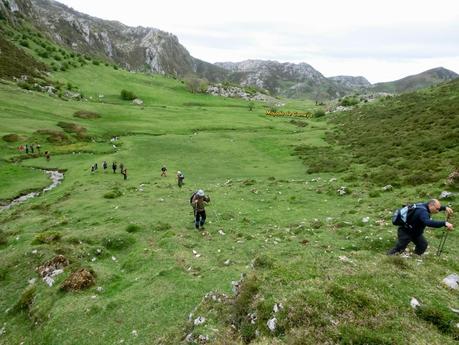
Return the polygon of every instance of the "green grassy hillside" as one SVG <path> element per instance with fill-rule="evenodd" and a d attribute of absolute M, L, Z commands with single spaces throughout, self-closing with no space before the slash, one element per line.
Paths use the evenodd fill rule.
<path fill-rule="evenodd" d="M 25 90 L 10 82 L 0 83 L 0 178 L 3 203 L 27 190 L 47 186 L 44 174 L 31 167 L 66 171 L 63 183 L 50 192 L 0 213 L 0 344 L 172 344 L 207 341 L 216 344 L 457 344 L 459 316 L 449 308 L 458 308 L 458 293 L 440 282 L 449 274 L 459 272 L 457 232 L 449 235 L 445 253 L 439 258 L 434 255 L 442 231 L 428 231 L 429 253 L 422 257 L 388 258 L 385 254 L 396 238 L 395 228 L 388 223 L 393 209 L 407 199 L 416 201 L 439 195 L 445 178 L 456 167 L 457 142 L 444 137 L 456 133 L 458 85 L 454 84 L 365 106 L 353 112 L 314 119 L 275 118 L 265 116 L 262 103 L 250 112 L 245 101 L 189 93 L 180 81 L 117 70 L 110 66 L 90 63 L 50 74 L 50 81 L 82 93 L 83 101 L 67 100 L 44 93 Z M 189 197 L 196 188 L 203 188 L 211 197 L 205 231 L 195 231 Z M 35 269 L 60 254 L 70 261 L 51 288 L 43 282 Z M 94 284 L 77 292 L 63 289 L 64 281 L 80 267 L 94 273 Z M 434 166 L 432 179 L 412 183 L 410 164 L 429 163 L 428 156 L 441 163 Z M 389 169 L 403 160 L 408 168 L 397 167 L 400 172 L 390 191 L 381 192 L 384 181 L 376 179 L 379 169 Z M 101 171 L 102 160 L 123 162 L 129 172 L 127 181 L 118 173 Z M 40 143 L 42 152 L 51 151 L 51 160 L 17 151 L 19 144 Z M 286 104 L 285 111 L 314 111 L 311 103 L 296 101 Z M 119 97 L 122 89 L 130 91 L 145 102 L 138 106 Z M 439 143 L 440 151 L 426 141 L 428 151 L 418 150 L 416 143 L 427 138 Z M 178 189 L 174 176 L 177 169 L 185 172 L 185 187 Z M 423 121 L 411 120 L 408 109 L 414 109 L 431 127 L 423 127 Z M 416 313 L 409 304 L 413 296 L 423 305 Z M 232 281 L 237 281 L 244 275 L 237 295 L 232 290 Z M 399 134 L 393 127 L 403 121 L 407 134 Z M 170 169 L 168 177 L 159 177 L 163 163 Z M 275 317 L 276 328 L 271 331 L 266 324 Z M 100 170 L 92 174 L 89 167 L 97 162 Z M 193 322 L 200 316 L 206 318 L 202 324 Z M 344 185 L 346 195 L 336 192 Z M 413 149 L 416 155 L 403 153 Z M 459 211 L 454 199 L 451 205 Z"/>

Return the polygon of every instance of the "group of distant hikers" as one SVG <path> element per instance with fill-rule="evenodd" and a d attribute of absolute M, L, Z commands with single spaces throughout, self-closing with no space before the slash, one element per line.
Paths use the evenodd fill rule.
<path fill-rule="evenodd" d="M 195 220 L 194 221 L 196 229 L 204 229 L 206 218 L 205 206 L 210 202 L 210 198 L 201 188 L 191 195 L 190 200 L 190 205 L 192 206 Z M 184 184 L 185 175 L 181 171 L 177 171 L 176 175 L 178 187 L 181 188 Z M 167 167 L 163 165 L 161 169 L 161 177 L 167 177 Z"/>
<path fill-rule="evenodd" d="M 432 199 L 427 202 L 411 204 L 396 210 L 392 218 L 393 224 L 398 226 L 398 237 L 395 246 L 388 251 L 387 255 L 393 255 L 403 253 L 411 241 L 415 246 L 414 253 L 420 255 L 424 253 L 429 245 L 424 235 L 424 231 L 426 227 L 439 228 L 445 227 L 447 231 L 453 231 L 453 225 L 448 221 L 454 212 L 450 207 L 444 206 L 436 199 Z M 204 229 L 206 218 L 205 206 L 210 202 L 210 197 L 205 195 L 204 190 L 200 189 L 193 193 L 190 199 L 190 203 L 193 209 L 196 229 Z M 431 215 L 441 211 L 445 211 L 447 217 L 447 221 L 437 221 L 431 219 Z M 176 175 L 178 187 L 181 188 L 184 184 L 184 175 L 181 171 L 177 171 Z M 127 170 L 121 162 L 119 168 L 126 181 L 127 178 Z M 167 177 L 167 168 L 163 165 L 161 168 L 161 177 Z M 116 173 L 118 166 L 115 160 L 112 164 L 113 173 Z M 91 173 L 98 170 L 97 162 L 91 168 Z M 105 160 L 102 165 L 105 173 L 108 166 Z M 444 237 L 446 239 L 446 231 Z"/>
<path fill-rule="evenodd" d="M 119 165 L 120 174 L 124 175 L 123 176 L 124 180 L 127 180 L 127 169 L 122 162 Z M 118 165 L 116 161 L 113 161 L 112 164 L 112 169 L 114 174 L 115 174 L 118 168 Z M 91 166 L 91 173 L 96 173 L 94 172 L 98 171 L 98 163 L 96 162 L 95 164 Z M 104 160 L 102 164 L 102 166 L 104 173 L 107 171 L 108 167 L 108 165 L 106 161 Z"/>
<path fill-rule="evenodd" d="M 21 144 L 18 148 L 18 150 L 21 152 L 25 152 L 27 155 L 32 154 L 30 155 L 35 155 L 35 150 L 40 157 L 41 153 L 41 145 L 37 143 L 33 143 L 35 144 L 27 144 L 23 145 Z M 47 161 L 49 161 L 51 157 L 49 151 L 45 151 L 44 153 L 44 157 L 45 157 Z"/>

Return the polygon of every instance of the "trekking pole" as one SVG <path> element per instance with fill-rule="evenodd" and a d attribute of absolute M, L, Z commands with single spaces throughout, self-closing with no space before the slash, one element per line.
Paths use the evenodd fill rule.
<path fill-rule="evenodd" d="M 444 230 L 440 241 L 439 247 L 438 247 L 436 255 L 439 256 L 440 256 L 443 251 L 446 241 L 448 234 L 448 230 Z M 449 221 L 450 217 L 450 215 L 447 215 L 446 220 L 447 221 Z"/>
<path fill-rule="evenodd" d="M 448 232 L 447 230 L 444 230 L 440 241 L 439 247 L 438 247 L 436 255 L 439 256 L 440 256 L 443 251 L 445 243 L 447 238 Z"/>

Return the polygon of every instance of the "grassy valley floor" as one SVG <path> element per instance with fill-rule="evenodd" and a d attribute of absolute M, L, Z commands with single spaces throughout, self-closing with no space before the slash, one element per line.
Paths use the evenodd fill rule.
<path fill-rule="evenodd" d="M 6 201 L 26 190 L 46 186 L 46 175 L 30 168 L 65 170 L 64 183 L 46 194 L 0 213 L 0 314 L 1 344 L 171 344 L 205 339 L 214 344 L 455 344 L 459 338 L 459 316 L 449 308 L 459 308 L 458 292 L 442 284 L 442 278 L 459 271 L 457 233 L 450 234 L 443 256 L 434 256 L 442 231 L 427 231 L 430 252 L 423 257 L 391 258 L 384 254 L 395 242 L 396 230 L 390 223 L 391 211 L 407 200 L 419 201 L 438 194 L 440 180 L 419 187 L 400 185 L 386 192 L 362 175 L 363 163 L 350 160 L 342 146 L 331 147 L 325 138 L 340 125 L 323 119 L 268 118 L 261 103 L 250 112 L 245 101 L 190 94 L 178 80 L 141 75 L 102 66 L 91 65 L 54 74 L 52 78 L 77 85 L 88 101 L 65 101 L 40 93 L 21 90 L 8 83 L 0 85 L 1 136 L 17 133 L 22 139 L 16 142 L 1 141 L 0 198 Z M 195 231 L 189 197 L 199 187 L 211 196 L 205 231 Z M 39 277 L 36 268 L 60 253 L 71 262 L 50 288 Z M 95 284 L 81 291 L 66 292 L 59 288 L 72 271 L 82 267 L 94 271 Z M 330 159 L 342 162 L 345 167 L 306 173 L 313 161 L 322 161 L 332 148 L 339 153 Z M 18 153 L 17 145 L 35 142 L 51 152 L 51 160 Z M 121 89 L 130 90 L 145 102 L 141 107 L 119 98 Z M 292 111 L 314 111 L 312 103 L 294 101 L 284 107 Z M 128 180 L 110 170 L 112 161 L 125 164 Z M 176 185 L 175 171 L 185 172 L 185 185 L 181 189 Z M 79 111 L 98 113 L 98 118 L 83 118 L 73 115 Z M 414 296 L 424 308 L 416 313 L 409 304 Z M 244 275 L 237 297 L 232 291 L 232 282 L 240 279 Z M 168 166 L 168 177 L 160 177 L 161 165 Z M 275 317 L 276 327 L 272 332 L 266 324 Z M 92 174 L 89 167 L 97 162 L 100 169 Z M 206 322 L 195 325 L 193 321 L 201 315 Z M 347 191 L 343 196 L 336 192 L 344 185 Z M 101 167 L 104 160 L 110 165 L 105 173 Z M 218 297 L 204 298 L 211 291 Z M 359 178 L 349 179 L 350 170 Z M 283 304 L 274 312 L 275 303 Z"/>

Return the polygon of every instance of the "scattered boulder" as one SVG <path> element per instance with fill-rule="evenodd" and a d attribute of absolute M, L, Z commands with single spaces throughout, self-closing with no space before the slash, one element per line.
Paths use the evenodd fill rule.
<path fill-rule="evenodd" d="M 338 195 L 342 196 L 348 194 L 348 190 L 347 187 L 343 186 L 341 186 L 337 191 Z"/>
<path fill-rule="evenodd" d="M 77 92 L 73 92 L 68 90 L 66 90 L 63 95 L 65 98 L 79 100 L 82 98 L 81 94 Z"/>
<path fill-rule="evenodd" d="M 84 268 L 80 268 L 72 273 L 62 284 L 61 289 L 67 291 L 76 291 L 84 289 L 89 287 L 95 284 L 95 273 L 91 270 Z"/>
<path fill-rule="evenodd" d="M 382 188 L 383 191 L 389 191 L 393 190 L 393 186 L 389 184 L 383 187 Z"/>
<path fill-rule="evenodd" d="M 453 197 L 454 197 L 455 194 L 451 192 L 446 191 L 442 191 L 439 197 L 439 199 L 449 199 Z"/>
<path fill-rule="evenodd" d="M 205 317 L 200 316 L 196 318 L 193 323 L 197 326 L 198 325 L 204 324 L 206 320 Z"/>
<path fill-rule="evenodd" d="M 65 256 L 61 255 L 57 255 L 52 259 L 40 266 L 36 269 L 39 274 L 47 285 L 51 287 L 54 283 L 54 277 L 64 272 L 64 268 L 69 265 L 69 260 Z"/>
<path fill-rule="evenodd" d="M 271 332 L 274 332 L 276 328 L 277 319 L 274 317 L 270 319 L 267 322 L 267 326 Z"/>
<path fill-rule="evenodd" d="M 413 296 L 410 302 L 411 307 L 414 309 L 415 309 L 421 306 L 420 302 L 415 298 Z"/>
<path fill-rule="evenodd" d="M 459 169 L 457 169 L 451 173 L 448 177 L 447 180 L 447 184 L 450 185 L 459 185 Z"/>
<path fill-rule="evenodd" d="M 457 290 L 459 289 L 459 275 L 455 274 L 450 274 L 450 275 L 445 278 L 444 278 L 442 282 L 452 289 Z"/>
<path fill-rule="evenodd" d="M 273 312 L 276 313 L 283 309 L 284 308 L 282 303 L 275 303 L 273 307 Z"/>
<path fill-rule="evenodd" d="M 136 98 L 131 102 L 135 105 L 143 105 L 144 102 L 142 102 L 144 101 L 138 98 Z"/>

